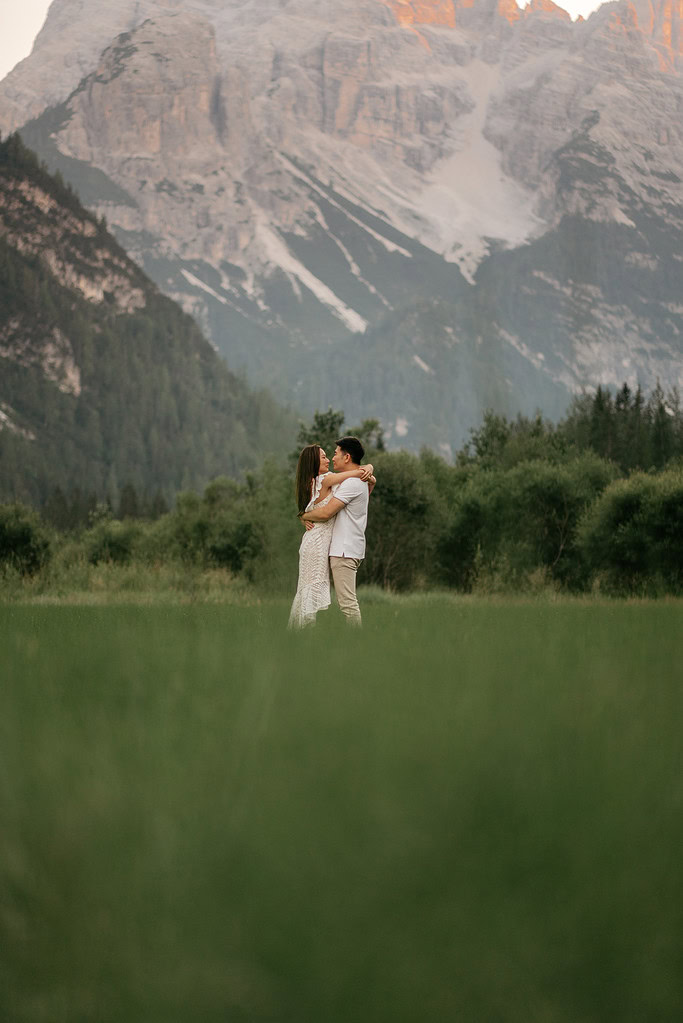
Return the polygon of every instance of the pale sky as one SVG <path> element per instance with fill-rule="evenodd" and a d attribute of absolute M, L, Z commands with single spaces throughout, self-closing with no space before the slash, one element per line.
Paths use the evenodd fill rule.
<path fill-rule="evenodd" d="M 51 0 L 0 0 L 0 80 L 20 61 L 29 54 L 34 40 L 44 21 Z M 601 0 L 554 0 L 562 7 L 570 13 L 574 18 L 581 14 L 585 17 L 600 5 Z M 106 0 L 106 2 L 115 2 L 115 0 Z M 521 6 L 525 5 L 519 0 Z"/>

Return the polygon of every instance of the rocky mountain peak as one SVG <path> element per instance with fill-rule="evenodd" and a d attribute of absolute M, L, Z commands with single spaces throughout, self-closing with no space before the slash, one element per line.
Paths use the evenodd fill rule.
<path fill-rule="evenodd" d="M 523 13 L 525 18 L 536 14 L 546 15 L 566 21 L 571 21 L 571 18 L 567 11 L 550 0 L 533 0 L 524 8 Z"/>
<path fill-rule="evenodd" d="M 640 28 L 652 41 L 662 58 L 662 69 L 674 67 L 680 70 L 683 66 L 683 0 L 634 0 L 633 5 L 637 13 L 638 24 Z"/>
<path fill-rule="evenodd" d="M 511 24 L 517 21 L 522 17 L 522 13 L 515 0 L 498 0 L 497 9 L 497 13 Z"/>
<path fill-rule="evenodd" d="M 173 151 L 180 159 L 192 153 L 195 146 L 208 135 L 216 141 L 218 135 L 215 90 L 218 71 L 214 28 L 196 13 L 170 12 L 155 15 L 131 32 L 121 34 L 104 52 L 95 71 L 74 94 L 71 103 L 73 114 L 64 129 L 64 151 L 96 162 L 94 141 L 122 159 L 139 159 Z M 115 119 L 109 113 L 113 108 L 121 113 Z"/>
<path fill-rule="evenodd" d="M 436 440 L 415 425 L 428 417 L 419 404 L 396 411 L 398 390 L 417 372 L 426 408 L 442 408 L 442 423 L 459 420 L 447 443 L 458 443 L 469 422 L 464 380 L 481 403 L 521 393 L 546 408 L 588 382 L 654 381 L 672 375 L 683 335 L 680 249 L 683 86 L 677 63 L 679 7 L 663 0 L 608 3 L 578 24 L 551 0 L 535 0 L 521 11 L 514 0 L 187 0 L 125 0 L 107 9 L 105 46 L 93 46 L 101 0 L 55 0 L 50 37 L 36 43 L 36 54 L 0 85 L 0 117 L 17 117 L 42 99 L 40 118 L 21 127 L 24 139 L 70 179 L 162 289 L 196 317 L 230 361 L 294 401 L 343 404 L 352 419 L 364 413 L 353 389 L 342 398 L 326 380 L 325 360 L 334 344 L 356 345 L 363 360 L 401 336 L 407 366 L 378 389 L 388 397 L 375 413 L 408 421 L 405 443 Z M 67 51 L 86 73 L 63 92 L 58 108 L 48 104 Z M 60 29 L 54 10 L 72 15 Z M 430 398 L 438 377 L 445 393 Z M 492 378 L 479 362 L 498 366 Z"/>
<path fill-rule="evenodd" d="M 454 0 L 377 0 L 391 10 L 399 24 L 403 26 L 410 26 L 427 24 L 454 27 L 456 23 L 455 6 Z"/>

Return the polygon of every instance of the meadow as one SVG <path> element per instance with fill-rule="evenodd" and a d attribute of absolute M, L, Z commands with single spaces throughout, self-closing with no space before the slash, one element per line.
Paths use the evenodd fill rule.
<path fill-rule="evenodd" d="M 436 1023 L 444 1020 L 565 1023 L 677 1021 L 683 998 L 681 699 L 682 603 L 569 600 L 488 600 L 440 595 L 401 598 L 365 591 L 363 632 L 346 632 L 335 608 L 303 635 L 285 631 L 288 602 L 1 606 L 0 701 L 0 1016 L 12 1023 L 174 1023 L 265 1020 L 274 1023 Z"/>

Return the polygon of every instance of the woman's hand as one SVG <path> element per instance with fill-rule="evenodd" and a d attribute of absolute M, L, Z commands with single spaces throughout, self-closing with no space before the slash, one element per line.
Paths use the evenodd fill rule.
<path fill-rule="evenodd" d="M 363 473 L 360 478 L 363 481 L 368 481 L 370 477 L 372 477 L 374 473 L 374 468 L 372 464 L 368 463 L 367 465 L 362 466 Z"/>

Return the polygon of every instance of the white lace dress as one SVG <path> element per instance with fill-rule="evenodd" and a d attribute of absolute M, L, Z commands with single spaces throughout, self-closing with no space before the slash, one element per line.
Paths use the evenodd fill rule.
<path fill-rule="evenodd" d="M 329 552 L 332 534 L 334 518 L 327 521 L 315 523 L 313 529 L 304 532 L 299 551 L 299 572 L 297 589 L 289 617 L 289 628 L 300 629 L 315 623 L 317 612 L 330 606 Z M 323 475 L 314 480 L 312 486 L 312 496 L 306 510 L 311 510 L 321 491 Z M 331 499 L 332 493 L 315 507 L 323 507 Z"/>

